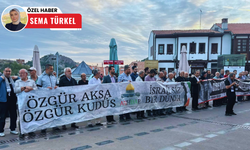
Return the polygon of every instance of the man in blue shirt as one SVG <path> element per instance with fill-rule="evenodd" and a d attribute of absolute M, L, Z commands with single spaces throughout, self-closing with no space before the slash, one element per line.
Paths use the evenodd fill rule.
<path fill-rule="evenodd" d="M 10 133 L 13 134 L 17 135 L 18 133 L 19 132 L 15 131 L 16 127 L 17 115 L 16 107 L 17 99 L 16 95 L 14 92 L 15 85 L 14 81 L 20 78 L 15 77 L 11 77 L 11 69 L 7 67 L 6 69 L 5 67 L 4 73 L 0 78 L 0 137 L 1 137 L 5 136 L 4 132 L 4 128 L 5 124 L 6 114 L 9 113 L 10 115 Z"/>
<path fill-rule="evenodd" d="M 38 88 L 42 89 L 46 89 L 50 90 L 58 88 L 57 87 L 56 82 L 57 84 L 57 79 L 53 74 L 53 66 L 49 64 L 48 63 L 45 67 L 46 70 L 38 77 L 37 86 Z M 42 134 L 46 134 L 46 129 L 45 129 L 41 131 Z M 57 127 L 54 127 L 53 130 L 61 130 Z"/>
<path fill-rule="evenodd" d="M 124 68 L 124 73 L 121 74 L 118 78 L 118 82 L 131 82 L 132 80 L 130 74 L 131 73 L 129 65 L 125 65 Z M 131 118 L 129 113 L 126 114 L 121 114 L 120 117 L 120 122 L 126 121 L 126 120 L 128 121 L 133 119 Z"/>
<path fill-rule="evenodd" d="M 133 66 L 132 68 L 133 72 L 130 74 L 132 81 L 135 81 L 138 76 L 137 72 L 138 70 L 136 66 Z"/>
<path fill-rule="evenodd" d="M 119 75 L 118 80 L 118 82 L 131 82 L 132 80 L 132 79 L 130 75 L 131 72 L 130 69 L 129 65 L 125 65 L 124 68 L 124 72 L 123 73 Z"/>

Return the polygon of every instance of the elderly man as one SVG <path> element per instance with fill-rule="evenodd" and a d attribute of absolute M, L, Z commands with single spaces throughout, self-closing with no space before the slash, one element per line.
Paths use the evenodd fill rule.
<path fill-rule="evenodd" d="M 185 81 L 190 81 L 189 75 L 188 72 L 185 72 L 184 75 Z"/>
<path fill-rule="evenodd" d="M 39 76 L 37 83 L 37 87 L 40 89 L 46 89 L 50 90 L 58 88 L 57 87 L 57 81 L 56 76 L 53 75 L 53 66 L 49 64 L 48 63 L 45 67 L 45 71 Z M 46 134 L 46 129 L 45 129 L 41 131 L 42 134 Z M 54 126 L 53 130 L 60 130 L 59 128 L 55 127 Z"/>
<path fill-rule="evenodd" d="M 32 79 L 28 79 L 28 71 L 25 69 L 21 69 L 19 72 L 20 78 L 22 79 L 20 79 L 15 82 L 15 86 L 14 90 L 17 95 L 24 91 L 25 92 L 29 92 L 33 90 L 37 90 L 37 87 L 35 81 Z M 35 134 L 36 133 L 32 132 L 28 134 L 31 136 L 34 136 Z M 24 136 L 24 134 L 22 134 L 21 133 L 20 138 L 23 138 Z M 20 125 L 19 126 L 20 128 Z"/>
<path fill-rule="evenodd" d="M 222 100 L 223 99 L 217 99 L 219 100 L 214 100 L 213 103 L 213 107 L 217 107 L 221 106 Z M 214 78 L 212 79 L 220 79 L 220 73 L 218 72 L 216 72 Z"/>
<path fill-rule="evenodd" d="M 73 78 L 72 79 L 72 75 L 71 68 L 68 67 L 64 69 L 65 76 L 60 79 L 59 83 L 59 87 L 72 86 L 73 86 L 77 85 L 77 81 Z M 72 123 L 71 126 L 73 128 L 80 128 L 74 123 Z M 63 125 L 62 128 L 63 130 L 67 130 L 66 125 Z"/>
<path fill-rule="evenodd" d="M 18 77 L 11 77 L 11 69 L 7 67 L 6 69 L 5 67 L 3 74 L 0 78 L 0 137 L 1 137 L 5 136 L 4 131 L 6 115 L 8 112 L 10 115 L 10 133 L 13 134 L 17 135 L 18 133 L 19 132 L 15 131 L 16 127 L 17 115 L 16 107 L 17 99 L 16 95 L 14 92 L 15 85 L 14 80 L 18 79 L 16 78 Z"/>
<path fill-rule="evenodd" d="M 83 73 L 81 75 L 81 80 L 78 81 L 78 85 L 88 85 L 88 80 L 86 80 L 86 75 L 87 74 Z"/>
<path fill-rule="evenodd" d="M 216 72 L 214 78 L 212 79 L 220 79 L 220 73 L 218 72 Z"/>
<path fill-rule="evenodd" d="M 94 69 L 93 72 L 94 77 L 93 78 L 89 80 L 88 85 L 94 85 L 92 84 L 96 85 L 101 84 L 100 75 L 100 71 L 96 69 Z M 97 126 L 103 126 L 103 124 L 101 124 L 101 118 L 96 118 L 98 119 L 95 119 L 88 121 L 88 127 L 94 127 L 93 124 L 95 124 Z"/>
<path fill-rule="evenodd" d="M 155 80 L 158 81 L 165 82 L 163 78 L 164 78 L 164 72 L 160 72 L 157 79 Z"/>
<path fill-rule="evenodd" d="M 30 79 L 34 80 L 35 82 L 36 84 L 38 80 L 38 77 L 36 73 L 37 72 L 36 68 L 32 67 L 28 69 L 28 70 L 30 74 Z"/>
<path fill-rule="evenodd" d="M 166 82 L 175 82 L 174 78 L 174 74 L 173 73 L 169 73 L 168 76 L 168 80 L 167 78 Z"/>
<path fill-rule="evenodd" d="M 137 71 L 137 66 L 133 66 L 132 69 L 133 72 L 130 74 L 132 81 L 135 81 L 138 76 L 137 72 L 138 70 Z"/>
<path fill-rule="evenodd" d="M 173 73 L 169 73 L 168 76 L 168 80 L 167 78 L 166 82 L 175 82 L 174 78 L 174 74 Z M 176 113 L 174 112 L 172 107 L 171 107 L 167 109 L 167 114 L 171 115 L 172 113 Z"/>
<path fill-rule="evenodd" d="M 142 69 L 140 72 L 139 70 L 139 75 L 136 79 L 135 81 L 138 82 L 143 82 L 144 80 L 144 72 Z M 137 119 L 147 118 L 146 116 L 145 118 L 144 111 L 138 111 L 137 114 Z"/>
<path fill-rule="evenodd" d="M 179 75 L 175 80 L 177 82 L 181 82 L 185 81 L 184 72 L 185 71 L 181 71 Z M 188 110 L 183 108 L 183 107 L 176 107 L 176 111 L 179 112 L 185 111 Z"/>
<path fill-rule="evenodd" d="M 198 106 L 198 102 L 200 87 L 200 82 L 203 80 L 199 79 L 200 73 L 200 71 L 196 71 L 195 74 L 195 75 L 191 80 L 191 87 L 192 103 L 192 110 L 199 110 Z"/>
<path fill-rule="evenodd" d="M 19 72 L 20 78 L 22 79 L 20 79 L 15 82 L 15 86 L 14 91 L 17 95 L 18 94 L 24 91 L 25 92 L 30 92 L 28 91 L 36 90 L 37 88 L 35 81 L 31 79 L 28 79 L 28 71 L 25 69 L 21 69 Z"/>
<path fill-rule="evenodd" d="M 144 80 L 144 71 L 142 70 L 138 72 L 140 73 L 139 74 L 135 81 L 139 81 L 143 82 Z"/>
<path fill-rule="evenodd" d="M 131 82 L 132 80 L 131 76 L 130 75 L 131 72 L 130 69 L 129 65 L 125 65 L 124 68 L 124 73 L 121 74 L 118 78 L 118 82 Z M 131 118 L 129 113 L 126 114 L 123 114 L 119 115 L 119 118 L 120 122 L 127 121 L 129 121 L 133 119 Z"/>
<path fill-rule="evenodd" d="M 117 82 L 115 74 L 115 70 L 114 66 L 109 66 L 109 75 L 105 76 L 104 75 L 103 82 L 102 81 L 103 85 L 105 83 L 115 83 Z M 118 123 L 114 120 L 114 116 L 112 115 L 108 116 L 106 116 L 108 126 L 109 125 Z"/>

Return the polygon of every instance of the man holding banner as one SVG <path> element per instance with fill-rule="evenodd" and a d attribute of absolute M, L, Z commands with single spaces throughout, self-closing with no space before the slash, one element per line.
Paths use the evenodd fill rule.
<path fill-rule="evenodd" d="M 124 67 L 124 71 L 120 76 L 119 74 L 118 81 L 119 82 L 131 82 L 132 80 L 132 79 L 130 75 L 131 72 L 130 69 L 129 65 L 125 65 Z M 125 113 L 127 114 L 123 114 L 119 115 L 121 123 L 122 121 L 126 121 L 126 120 L 128 121 L 133 119 L 131 118 L 129 113 Z"/>
<path fill-rule="evenodd" d="M 104 83 L 116 83 L 117 82 L 116 77 L 114 74 L 115 74 L 115 70 L 114 66 L 109 66 L 109 75 L 105 76 L 104 75 L 103 82 Z M 112 124 L 116 124 L 117 123 L 114 119 L 114 116 L 112 115 L 108 116 L 106 116 L 107 122 L 108 125 Z"/>
<path fill-rule="evenodd" d="M 95 85 L 101 84 L 100 75 L 100 71 L 96 69 L 92 71 L 94 72 L 93 73 L 94 77 L 91 79 L 90 80 L 88 83 L 88 85 L 96 84 Z M 96 118 L 98 119 L 95 119 L 88 121 L 88 127 L 94 127 L 93 124 L 95 123 L 96 126 L 103 126 L 103 124 L 101 124 L 101 118 Z"/>
<path fill-rule="evenodd" d="M 77 84 L 77 83 L 75 79 L 73 78 L 72 78 L 71 74 L 72 76 L 71 68 L 67 67 L 69 68 L 65 68 L 64 70 L 65 76 L 62 77 L 59 82 L 59 87 L 72 86 L 78 85 Z M 71 126 L 73 128 L 80 128 L 74 123 L 72 123 Z M 65 130 L 67 129 L 65 124 L 64 126 L 63 124 L 62 129 Z"/>
<path fill-rule="evenodd" d="M 228 102 L 226 107 L 226 111 L 225 115 L 228 116 L 236 115 L 233 110 L 234 105 L 236 100 L 235 88 L 239 86 L 240 85 L 236 84 L 235 75 L 234 73 L 231 73 L 227 78 L 225 81 L 226 88 L 227 90 L 226 94 L 228 99 Z"/>
<path fill-rule="evenodd" d="M 200 82 L 203 81 L 199 79 L 200 73 L 201 72 L 197 70 L 195 73 L 195 75 L 191 80 L 191 87 L 192 103 L 192 110 L 199 110 L 198 106 L 198 102 L 200 87 Z"/>
<path fill-rule="evenodd" d="M 51 64 L 47 64 L 45 67 L 45 71 L 39 76 L 37 83 L 37 87 L 41 89 L 45 89 L 52 90 L 57 88 L 57 79 L 53 74 L 53 66 Z M 44 129 L 42 130 L 41 131 L 42 134 L 46 134 L 46 129 Z M 54 127 L 53 130 L 61 130 L 57 127 Z"/>

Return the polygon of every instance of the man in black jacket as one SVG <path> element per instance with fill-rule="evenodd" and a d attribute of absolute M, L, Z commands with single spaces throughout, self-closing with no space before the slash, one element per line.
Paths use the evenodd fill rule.
<path fill-rule="evenodd" d="M 240 85 L 236 84 L 235 75 L 236 74 L 233 73 L 229 74 L 229 75 L 225 81 L 225 85 L 227 90 L 226 92 L 228 100 L 227 106 L 226 107 L 226 111 L 225 115 L 228 116 L 236 115 L 233 110 L 234 105 L 236 100 L 235 88 L 239 86 Z"/>
<path fill-rule="evenodd" d="M 78 81 L 78 85 L 88 85 L 88 80 L 86 80 L 86 75 L 87 74 L 83 73 L 81 75 L 81 80 Z"/>
<path fill-rule="evenodd" d="M 103 82 L 104 83 L 116 83 L 117 82 L 116 78 L 114 74 L 115 74 L 115 70 L 114 66 L 109 66 L 109 75 L 105 76 L 104 75 Z M 106 116 L 107 122 L 108 125 L 112 124 L 116 124 L 116 120 L 115 122 L 114 117 L 113 115 L 109 116 Z"/>
<path fill-rule="evenodd" d="M 200 73 L 200 71 L 196 71 L 195 73 L 195 77 L 191 78 L 191 94 L 193 99 L 192 100 L 192 110 L 199 110 L 198 106 L 198 102 L 200 87 L 200 82 L 203 81 L 199 79 Z"/>
<path fill-rule="evenodd" d="M 71 77 L 72 73 L 71 72 L 71 68 L 66 68 L 64 69 L 65 77 L 64 75 L 61 79 L 60 77 L 59 86 L 60 87 L 69 86 L 73 86 L 77 85 L 77 83 L 75 79 Z M 80 128 L 74 123 L 72 123 L 71 126 L 73 128 Z M 64 126 L 63 124 L 62 129 L 65 130 L 67 129 L 65 124 Z"/>

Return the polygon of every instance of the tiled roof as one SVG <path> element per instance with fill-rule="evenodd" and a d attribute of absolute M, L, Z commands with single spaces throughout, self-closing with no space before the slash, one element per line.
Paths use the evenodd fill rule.
<path fill-rule="evenodd" d="M 250 34 L 250 23 L 228 23 L 228 30 L 224 30 L 226 31 L 230 31 L 234 34 Z M 222 24 L 220 23 L 216 23 L 217 26 L 221 27 Z"/>
<path fill-rule="evenodd" d="M 151 31 L 157 35 L 165 35 L 170 34 L 168 35 L 173 34 L 179 34 L 194 33 L 220 33 L 220 32 L 208 29 L 204 29 L 200 30 L 152 30 L 154 31 Z"/>

